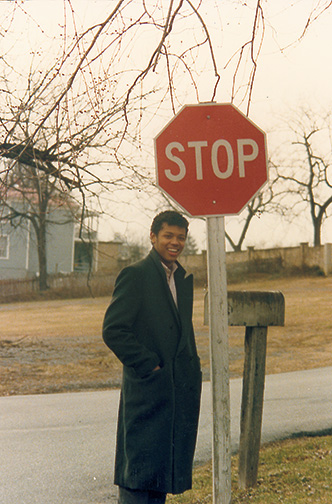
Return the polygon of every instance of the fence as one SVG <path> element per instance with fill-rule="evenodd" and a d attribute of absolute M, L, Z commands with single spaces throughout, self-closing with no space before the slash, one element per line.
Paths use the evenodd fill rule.
<path fill-rule="evenodd" d="M 116 273 L 105 275 L 106 274 L 94 274 L 90 277 L 86 274 L 73 274 L 49 276 L 48 281 L 48 290 L 42 293 L 42 299 L 68 297 L 74 298 L 92 296 L 94 297 L 111 295 L 116 277 Z M 38 278 L 29 278 L 31 279 L 0 280 L 0 303 L 15 301 L 22 301 L 40 299 L 41 295 L 39 292 L 39 283 Z"/>
<path fill-rule="evenodd" d="M 0 301 L 3 301 L 21 298 L 25 298 L 34 294 L 38 292 L 38 279 L 21 279 L 9 280 L 0 280 Z"/>
<path fill-rule="evenodd" d="M 328 275 L 332 274 L 332 243 L 326 244 L 319 247 L 309 247 L 308 243 L 303 243 L 296 247 L 266 249 L 257 249 L 249 246 L 247 250 L 239 252 L 227 252 L 226 256 L 227 274 L 230 281 L 234 280 L 244 274 L 252 273 L 275 272 L 307 272 L 311 270 L 315 270 L 321 274 Z M 187 271 L 194 274 L 195 280 L 198 285 L 202 285 L 207 284 L 207 257 L 204 250 L 202 254 L 183 256 L 180 261 Z"/>
<path fill-rule="evenodd" d="M 280 272 L 285 271 L 306 272 L 313 269 L 322 274 L 328 275 L 332 274 L 332 244 L 326 244 L 320 247 L 310 247 L 307 243 L 303 243 L 297 247 L 266 249 L 256 249 L 249 247 L 246 251 L 236 252 L 227 252 L 226 257 L 228 279 L 231 281 L 251 272 Z M 80 273 L 50 276 L 48 280 L 49 290 L 42 295 L 46 297 L 77 297 L 110 295 L 113 289 L 115 279 L 120 269 L 125 263 L 118 261 L 117 265 L 112 272 L 100 271 L 90 276 Z M 38 293 L 38 278 L 31 279 L 9 280 L 0 280 L 0 302 L 25 300 L 40 297 Z M 201 254 L 182 256 L 181 263 L 188 272 L 194 274 L 195 285 L 207 285 L 207 255 L 204 250 Z"/>

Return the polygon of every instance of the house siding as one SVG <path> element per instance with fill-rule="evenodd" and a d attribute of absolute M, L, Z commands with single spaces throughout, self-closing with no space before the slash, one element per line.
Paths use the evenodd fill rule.
<path fill-rule="evenodd" d="M 50 216 L 54 224 L 49 224 L 47 230 L 47 262 L 48 260 L 47 269 L 49 274 L 64 273 L 68 273 L 73 271 L 72 266 L 73 248 L 74 220 L 69 221 L 71 215 L 67 212 L 59 209 L 56 214 L 54 211 Z"/>
<path fill-rule="evenodd" d="M 22 243 L 26 244 L 27 238 L 28 230 L 22 227 L 18 228 L 14 228 L 8 223 L 1 225 L 1 234 L 8 236 L 9 240 L 8 255 L 6 258 L 0 257 L 0 278 L 4 279 L 9 278 L 21 278 L 26 276 L 26 246 L 22 247 Z"/>
<path fill-rule="evenodd" d="M 16 279 L 36 276 L 39 272 L 38 253 L 36 238 L 33 226 L 28 221 L 24 221 L 19 227 L 14 227 L 7 223 L 1 225 L 1 233 L 9 235 L 9 251 L 8 258 L 0 258 L 0 279 Z M 74 233 L 74 222 L 71 218 L 71 214 L 65 210 L 59 209 L 50 214 L 49 219 L 53 221 L 47 225 L 46 248 L 47 246 L 47 268 L 48 274 L 65 273 L 69 273 L 73 271 L 72 266 L 73 249 L 74 243 L 73 239 Z"/>

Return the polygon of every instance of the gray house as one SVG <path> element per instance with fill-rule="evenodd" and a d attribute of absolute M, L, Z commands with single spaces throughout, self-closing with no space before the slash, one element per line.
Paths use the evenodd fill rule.
<path fill-rule="evenodd" d="M 95 268 L 95 243 L 97 239 L 97 235 L 92 226 L 96 216 L 90 214 L 82 230 L 76 219 L 72 209 L 61 206 L 55 205 L 48 211 L 46 229 L 47 274 L 68 273 L 76 271 L 88 271 L 90 267 Z M 0 208 L 0 279 L 8 279 L 31 278 L 39 275 L 38 249 L 35 230 L 30 219 L 22 217 L 6 219 L 6 208 Z"/>

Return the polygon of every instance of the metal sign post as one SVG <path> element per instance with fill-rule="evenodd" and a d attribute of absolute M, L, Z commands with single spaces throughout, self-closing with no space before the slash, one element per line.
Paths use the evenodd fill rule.
<path fill-rule="evenodd" d="M 231 504 L 231 454 L 230 431 L 230 402 L 229 377 L 228 320 L 227 286 L 226 269 L 225 230 L 223 216 L 207 217 L 208 253 L 209 314 L 211 381 L 213 408 L 213 503 L 218 504 Z"/>

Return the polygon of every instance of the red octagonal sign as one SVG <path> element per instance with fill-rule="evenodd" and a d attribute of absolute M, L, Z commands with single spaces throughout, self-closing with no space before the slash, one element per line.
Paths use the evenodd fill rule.
<path fill-rule="evenodd" d="M 267 161 L 265 133 L 231 104 L 211 104 L 186 105 L 178 113 L 155 138 L 155 152 L 158 186 L 192 216 L 228 215 L 237 214 L 244 208 L 267 181 Z"/>

